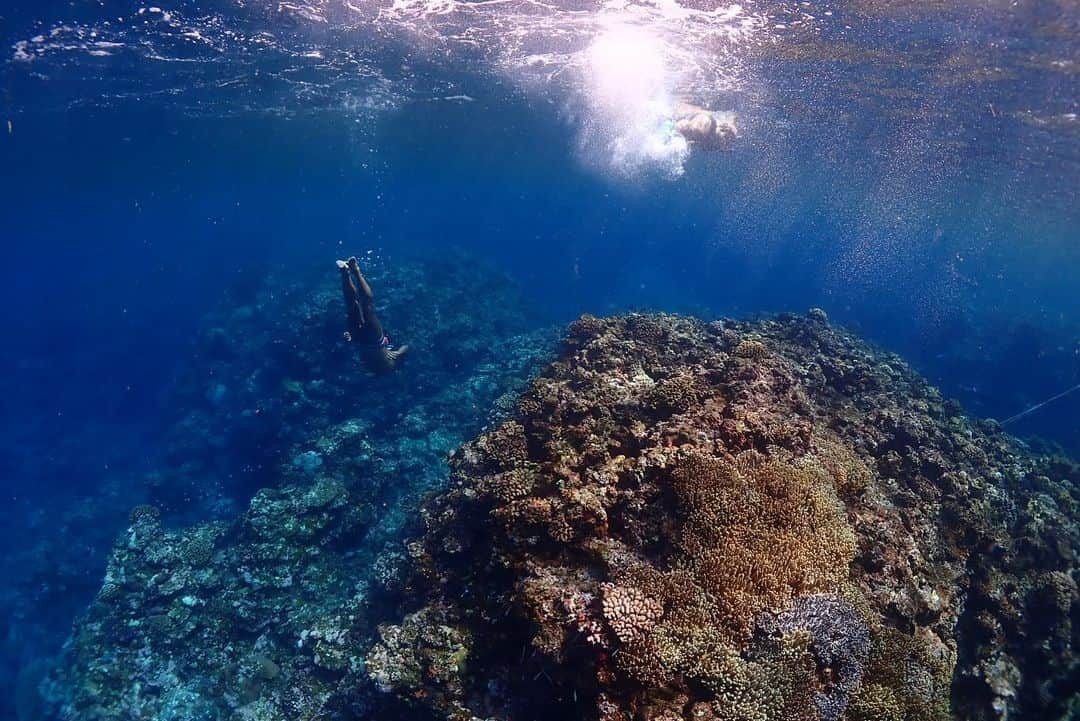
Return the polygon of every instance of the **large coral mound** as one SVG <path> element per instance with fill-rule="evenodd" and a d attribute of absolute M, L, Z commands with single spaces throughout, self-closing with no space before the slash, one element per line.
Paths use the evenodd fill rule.
<path fill-rule="evenodd" d="M 426 534 L 409 546 L 412 569 L 400 624 L 385 624 L 367 659 L 367 673 L 382 687 L 449 718 L 707 721 L 1009 719 L 1061 718 L 1077 707 L 1077 550 L 1078 469 L 1067 462 L 1035 457 L 989 423 L 973 423 L 894 356 L 875 351 L 812 314 L 754 323 L 704 322 L 670 316 L 584 317 L 572 326 L 563 353 L 521 398 L 519 415 L 463 447 L 454 457 L 451 486 L 425 506 Z"/>

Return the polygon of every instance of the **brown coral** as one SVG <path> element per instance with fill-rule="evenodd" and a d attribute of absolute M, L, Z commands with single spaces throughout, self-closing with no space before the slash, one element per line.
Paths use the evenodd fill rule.
<path fill-rule="evenodd" d="M 648 345 L 657 346 L 665 340 L 666 328 L 657 317 L 648 315 L 630 315 L 627 320 L 627 327 L 631 335 L 635 340 Z"/>
<path fill-rule="evenodd" d="M 768 354 L 768 348 L 761 340 L 754 338 L 748 338 L 739 342 L 735 349 L 734 354 L 738 357 L 756 361 L 764 359 Z"/>
<path fill-rule="evenodd" d="M 1076 509 L 1076 494 L 1047 475 L 1075 473 L 1060 463 L 1034 477 L 1035 463 L 994 429 L 969 424 L 895 357 L 878 354 L 816 316 L 705 324 L 672 316 L 584 317 L 571 327 L 565 352 L 522 398 L 520 419 L 469 444 L 454 458 L 454 483 L 424 509 L 429 528 L 414 557 L 418 600 L 447 610 L 449 624 L 467 628 L 486 651 L 470 677 L 475 703 L 460 701 L 472 714 L 500 720 L 525 717 L 729 721 L 944 720 L 953 699 L 968 718 L 989 719 L 996 705 L 1023 719 L 1026 708 L 1065 708 L 1024 671 L 1023 658 L 1059 681 L 1067 674 L 1078 534 L 1060 509 Z M 1025 638 L 1045 639 L 1038 651 L 1020 648 Z M 968 614 L 960 603 L 965 595 L 979 600 Z M 450 718 L 464 711 L 431 703 Z M 1025 609 L 1043 609 L 1036 620 Z"/>
<path fill-rule="evenodd" d="M 653 386 L 648 393 L 645 400 L 646 407 L 655 412 L 666 414 L 684 412 L 700 401 L 703 395 L 696 378 L 691 375 L 680 374 L 663 380 Z"/>
<path fill-rule="evenodd" d="M 476 448 L 481 454 L 498 468 L 505 469 L 513 468 L 527 458 L 527 441 L 523 426 L 517 422 L 512 420 L 504 423 L 490 433 L 483 436 L 477 441 Z"/>
<path fill-rule="evenodd" d="M 735 464 L 692 451 L 680 457 L 672 475 L 673 488 L 686 516 L 679 543 L 697 582 L 713 601 L 707 613 L 734 637 L 745 637 L 756 614 L 768 609 L 783 609 L 794 596 L 839 588 L 848 575 L 848 569 L 855 552 L 855 538 L 836 495 L 834 478 L 812 459 L 793 460 L 765 459 L 752 454 L 741 456 Z"/>

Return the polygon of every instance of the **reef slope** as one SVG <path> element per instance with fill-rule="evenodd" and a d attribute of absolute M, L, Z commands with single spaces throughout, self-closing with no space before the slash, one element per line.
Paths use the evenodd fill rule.
<path fill-rule="evenodd" d="M 170 531 L 152 507 L 140 507 L 114 550 L 103 589 L 76 631 L 60 670 L 44 685 L 66 719 L 434 719 L 658 721 L 903 721 L 953 719 L 976 721 L 1069 718 L 1079 706 L 1077 567 L 1080 470 L 1068 460 L 1035 456 L 992 423 L 971 421 L 895 356 L 873 349 L 814 312 L 754 322 L 703 321 L 661 314 L 581 319 L 571 325 L 559 355 L 520 397 L 516 411 L 452 454 L 449 479 L 424 502 L 409 541 L 401 539 L 401 520 L 386 525 L 388 483 L 430 489 L 428 474 L 382 473 L 357 460 L 369 433 L 330 409 L 280 442 L 277 484 L 258 493 L 238 520 Z M 321 449 L 322 464 L 305 471 L 287 459 L 302 447 Z M 537 357 L 544 343 L 522 336 L 516 346 L 524 359 Z M 438 414 L 427 414 L 411 434 L 438 434 Z"/>
<path fill-rule="evenodd" d="M 390 377 L 374 377 L 362 370 L 355 349 L 345 342 L 340 283 L 336 269 L 244 274 L 252 286 L 235 288 L 221 308 L 208 316 L 193 345 L 193 360 L 178 376 L 167 397 L 174 421 L 164 452 L 147 480 L 116 489 L 112 503 L 150 501 L 131 512 L 130 526 L 113 545 L 101 590 L 77 627 L 59 666 L 42 685 L 43 663 L 27 669 L 19 682 L 29 702 L 19 721 L 132 719 L 183 720 L 361 718 L 400 703 L 374 690 L 362 663 L 381 609 L 392 597 L 403 555 L 401 539 L 425 493 L 446 487 L 448 453 L 513 410 L 516 398 L 553 354 L 558 333 L 536 328 L 512 281 L 467 254 L 448 250 L 435 259 L 364 265 L 376 287 L 378 308 L 389 329 L 413 348 L 405 370 Z M 85 534 L 53 542 L 70 545 L 72 558 L 88 541 Z M 48 716 L 38 712 L 40 687 L 52 709 Z M 97 506 L 87 505 L 84 516 L 102 526 Z M 44 555 L 34 561 L 41 566 L 56 557 Z"/>
<path fill-rule="evenodd" d="M 520 400 L 520 416 L 466 444 L 452 459 L 451 486 L 423 509 L 427 532 L 409 546 L 413 565 L 400 621 L 380 626 L 381 641 L 367 655 L 367 671 L 381 687 L 450 719 L 572 719 L 694 721 L 1041 719 L 1068 717 L 1078 707 L 1077 622 L 1077 467 L 1065 461 L 1034 457 L 990 422 L 974 423 L 896 357 L 872 349 L 813 313 L 757 322 L 704 322 L 673 316 L 584 317 L 571 326 L 563 353 Z"/>
<path fill-rule="evenodd" d="M 193 344 L 191 359 L 172 385 L 164 411 L 174 413 L 163 459 L 147 480 L 151 502 L 173 519 L 178 515 L 236 517 L 257 489 L 282 483 L 281 464 L 292 464 L 293 476 L 328 474 L 318 463 L 343 457 L 338 447 L 351 440 L 368 448 L 353 448 L 351 477 L 371 486 L 372 475 L 390 478 L 386 486 L 421 488 L 421 476 L 432 487 L 445 477 L 445 455 L 477 432 L 491 409 L 503 402 L 507 407 L 550 354 L 552 332 L 535 330 L 516 285 L 508 277 L 464 252 L 447 249 L 437 258 L 363 263 L 374 287 L 379 315 L 395 342 L 410 345 L 406 371 L 376 378 L 362 368 L 356 348 L 343 340 L 345 322 L 338 270 L 331 265 L 307 271 L 250 272 L 217 311 L 207 317 Z"/>

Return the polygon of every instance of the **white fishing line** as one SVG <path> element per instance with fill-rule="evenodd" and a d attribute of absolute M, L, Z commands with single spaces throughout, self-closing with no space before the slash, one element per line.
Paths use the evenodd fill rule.
<path fill-rule="evenodd" d="M 1076 385 L 1037 404 L 1015 415 L 1008 418 L 1001 422 L 1002 426 L 1008 425 L 1032 414 L 1044 407 L 1067 396 L 1080 389 L 1080 384 Z"/>

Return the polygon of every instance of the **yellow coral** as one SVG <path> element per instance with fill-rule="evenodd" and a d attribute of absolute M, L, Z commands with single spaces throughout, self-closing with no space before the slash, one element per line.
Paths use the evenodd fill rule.
<path fill-rule="evenodd" d="M 768 350 L 765 344 L 760 340 L 753 338 L 748 338 L 739 342 L 735 349 L 734 354 L 738 357 L 756 361 L 764 359 L 768 354 Z"/>
<path fill-rule="evenodd" d="M 952 718 L 949 706 L 949 692 L 955 660 L 955 651 L 941 655 L 941 649 L 932 648 L 926 637 L 910 636 L 894 629 L 879 627 L 875 638 L 874 647 L 864 678 L 864 689 L 854 700 L 856 709 L 896 702 L 900 717 L 908 721 L 945 721 Z M 853 717 L 859 720 L 870 716 Z"/>
<path fill-rule="evenodd" d="M 871 481 L 871 472 L 861 460 L 845 446 L 838 441 L 819 439 L 815 444 L 815 456 L 820 460 L 822 464 L 835 479 L 838 492 L 845 497 L 861 493 Z"/>
<path fill-rule="evenodd" d="M 835 490 L 835 480 L 814 459 L 784 460 L 751 456 L 732 463 L 693 451 L 679 460 L 672 477 L 673 487 L 686 516 L 679 543 L 696 584 L 706 591 L 712 600 L 711 615 L 736 639 L 745 639 L 754 617 L 765 610 L 782 610 L 793 597 L 809 593 L 838 590 L 846 579 L 856 548 L 854 535 Z"/>
<path fill-rule="evenodd" d="M 904 721 L 904 714 L 902 705 L 892 689 L 879 684 L 866 684 L 853 699 L 848 710 L 848 718 L 852 721 Z"/>
<path fill-rule="evenodd" d="M 802 721 L 819 717 L 814 705 L 812 683 L 816 666 L 807 648 L 808 640 L 804 635 L 785 639 L 784 647 L 779 655 L 765 663 L 747 660 L 732 649 L 713 658 L 714 669 L 705 682 L 715 695 L 712 706 L 716 721 Z"/>

